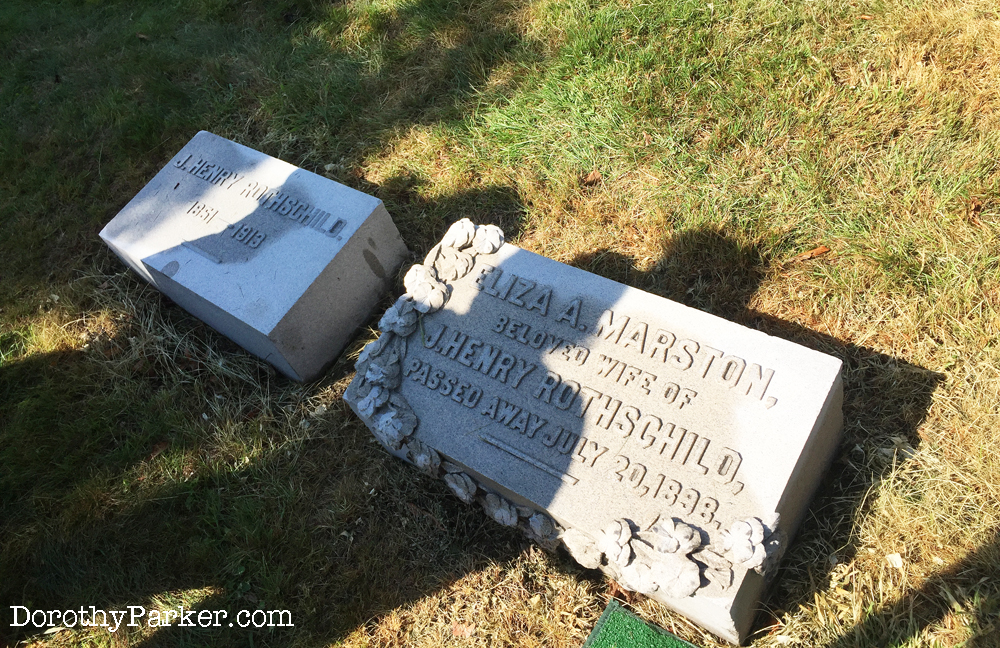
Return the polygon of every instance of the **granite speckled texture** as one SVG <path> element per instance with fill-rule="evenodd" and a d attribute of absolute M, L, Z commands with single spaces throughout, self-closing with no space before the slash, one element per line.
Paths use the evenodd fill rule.
<path fill-rule="evenodd" d="M 747 634 L 767 584 L 839 442 L 842 423 L 841 360 L 502 243 L 497 228 L 477 227 L 464 219 L 406 276 L 406 292 L 381 320 L 382 336 L 363 351 L 345 399 L 391 453 L 444 480 L 466 502 L 478 502 L 497 523 L 517 527 L 546 547 L 562 544 L 585 567 L 603 569 L 624 587 L 658 599 L 726 640 L 739 643 Z"/>
<path fill-rule="evenodd" d="M 202 130 L 105 227 L 100 236 L 128 266 L 184 308 L 294 380 L 315 379 L 337 357 L 358 326 L 366 320 L 406 256 L 407 250 L 381 200 Z"/>

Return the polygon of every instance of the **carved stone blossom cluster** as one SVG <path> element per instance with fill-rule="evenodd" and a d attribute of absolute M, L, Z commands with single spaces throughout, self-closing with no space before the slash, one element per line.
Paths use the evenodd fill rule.
<path fill-rule="evenodd" d="M 477 226 L 466 218 L 454 223 L 446 233 L 441 242 L 428 253 L 423 263 L 411 266 L 404 278 L 405 293 L 388 309 L 379 322 L 379 327 L 383 334 L 390 332 L 406 338 L 416 330 L 420 314 L 432 313 L 444 307 L 450 296 L 450 287 L 446 282 L 462 278 L 472 270 L 475 256 L 479 254 L 491 254 L 500 249 L 504 241 L 503 231 L 493 225 Z"/>
<path fill-rule="evenodd" d="M 404 277 L 405 295 L 399 299 L 410 302 L 415 310 L 426 314 L 441 309 L 450 297 L 450 288 L 446 282 L 457 280 L 470 272 L 474 265 L 474 257 L 479 254 L 493 254 L 503 245 L 504 239 L 502 231 L 494 225 L 477 226 L 465 218 L 453 223 L 438 245 L 429 252 L 423 263 L 412 266 Z"/>
<path fill-rule="evenodd" d="M 596 549 L 606 557 L 607 567 L 623 587 L 648 595 L 657 592 L 676 598 L 691 596 L 701 585 L 700 566 L 688 555 L 701 547 L 701 536 L 697 529 L 675 519 L 661 521 L 642 537 L 634 531 L 629 520 L 620 519 L 608 524 L 596 544 Z M 590 558 L 587 546 L 573 537 L 566 545 L 575 558 L 579 552 L 585 558 Z"/>
<path fill-rule="evenodd" d="M 777 528 L 778 519 L 776 515 L 774 520 L 764 521 L 756 517 L 734 522 L 728 531 L 723 531 L 723 548 L 727 557 L 735 564 L 765 574 L 780 551 L 781 541 Z"/>
<path fill-rule="evenodd" d="M 650 579 L 659 586 L 660 590 L 672 597 L 682 598 L 693 594 L 701 585 L 700 566 L 688 556 L 702 545 L 700 530 L 672 518 L 667 520 L 662 520 L 651 529 L 656 539 L 654 547 L 660 554 L 660 560 L 650 565 Z"/>
<path fill-rule="evenodd" d="M 398 391 L 401 381 L 401 363 L 406 354 L 407 340 L 418 328 L 420 315 L 432 313 L 444 307 L 450 296 L 449 282 L 462 278 L 472 270 L 476 255 L 496 253 L 504 243 L 503 231 L 494 225 L 477 226 L 467 218 L 454 222 L 440 242 L 428 254 L 423 263 L 412 266 L 404 277 L 406 292 L 388 309 L 379 322 L 381 336 L 363 349 L 355 366 L 358 375 L 349 388 L 356 400 L 357 411 L 380 442 L 430 476 L 442 478 L 456 496 L 468 505 L 478 501 L 489 516 L 500 524 L 519 528 L 530 538 L 549 548 L 555 548 L 561 529 L 550 517 L 531 508 L 516 506 L 500 495 L 484 488 L 458 466 L 443 459 L 434 449 L 412 436 L 418 424 L 416 414 Z"/>
<path fill-rule="evenodd" d="M 450 295 L 450 287 L 445 283 L 465 276 L 474 267 L 474 255 L 495 253 L 503 244 L 503 233 L 498 227 L 491 225 L 477 226 L 465 217 L 452 225 L 439 244 L 430 251 L 423 263 L 412 266 L 404 278 L 406 292 L 388 309 L 379 322 L 382 335 L 361 352 L 356 367 L 361 378 L 355 391 L 362 395 L 357 404 L 358 412 L 369 424 L 377 438 L 390 449 L 405 453 L 405 457 L 425 472 L 436 476 L 440 462 L 435 451 L 421 442 L 407 440 L 417 427 L 417 419 L 411 408 L 397 391 L 401 380 L 401 360 L 406 354 L 407 338 L 416 331 L 420 315 L 437 311 L 445 305 Z"/>

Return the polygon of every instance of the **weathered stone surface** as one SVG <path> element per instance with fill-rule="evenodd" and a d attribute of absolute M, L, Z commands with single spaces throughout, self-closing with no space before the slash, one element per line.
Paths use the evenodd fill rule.
<path fill-rule="evenodd" d="M 198 133 L 101 232 L 101 237 L 132 269 L 188 311 L 295 380 L 313 380 L 338 355 L 359 324 L 365 321 L 384 290 L 389 286 L 407 251 L 391 219 L 378 199 L 205 131 Z"/>
<path fill-rule="evenodd" d="M 364 350 L 345 398 L 391 453 L 444 480 L 461 500 L 478 503 L 501 525 L 516 526 L 546 547 L 562 543 L 583 566 L 602 568 L 625 587 L 657 598 L 730 642 L 745 638 L 764 589 L 839 441 L 842 420 L 840 360 L 501 243 L 499 229 L 457 222 L 424 262 L 407 272 L 405 293 L 381 320 L 382 336 Z"/>

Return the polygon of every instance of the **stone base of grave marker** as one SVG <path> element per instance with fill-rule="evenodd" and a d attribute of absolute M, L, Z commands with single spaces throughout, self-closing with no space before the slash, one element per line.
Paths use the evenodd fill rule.
<path fill-rule="evenodd" d="M 839 360 L 502 243 L 502 232 L 493 226 L 478 227 L 463 218 L 405 278 L 406 291 L 380 321 L 381 336 L 363 350 L 345 399 L 391 453 L 444 480 L 465 503 L 478 502 L 496 522 L 519 529 L 549 548 L 562 544 L 585 567 L 603 569 L 624 587 L 653 597 L 727 640 L 738 644 L 746 637 L 767 584 L 840 440 L 842 391 Z"/>
<path fill-rule="evenodd" d="M 129 267 L 188 311 L 294 380 L 313 380 L 337 357 L 358 326 L 366 320 L 408 253 L 388 213 L 378 199 L 205 131 L 198 133 L 101 232 L 101 237 Z"/>

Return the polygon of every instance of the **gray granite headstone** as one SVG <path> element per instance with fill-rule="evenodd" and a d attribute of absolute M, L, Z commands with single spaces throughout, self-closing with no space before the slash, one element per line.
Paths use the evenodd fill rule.
<path fill-rule="evenodd" d="M 391 453 L 444 480 L 461 500 L 479 503 L 498 523 L 519 528 L 545 546 L 563 545 L 583 566 L 602 569 L 627 588 L 659 600 L 732 643 L 744 640 L 767 584 L 839 442 L 842 423 L 840 360 L 502 243 L 501 231 L 462 220 L 454 225 L 421 265 L 412 266 L 405 279 L 407 291 L 380 321 L 381 336 L 363 350 L 345 399 Z"/>
<path fill-rule="evenodd" d="M 335 359 L 358 326 L 366 320 L 408 253 L 381 200 L 202 130 L 102 230 L 101 237 L 133 270 L 191 313 L 293 379 L 303 381 L 315 379 Z"/>

